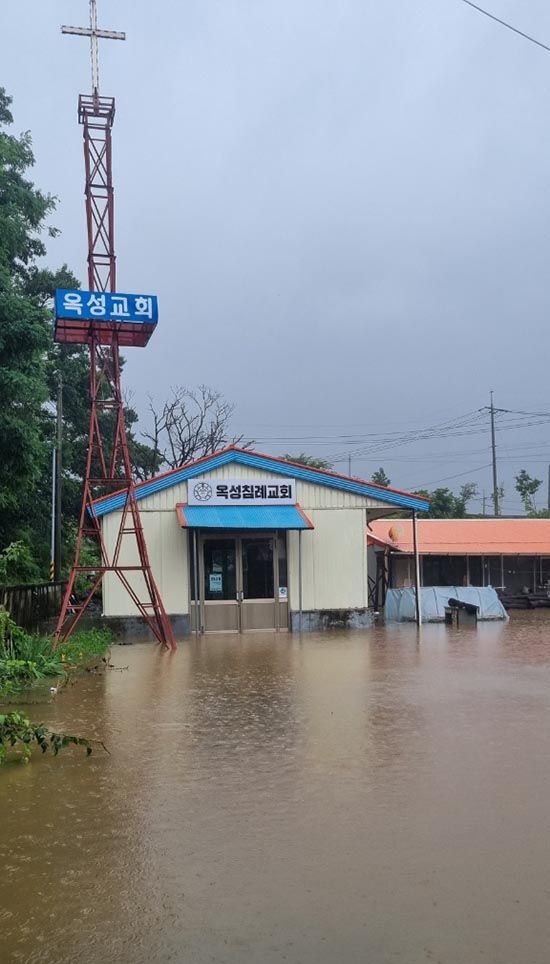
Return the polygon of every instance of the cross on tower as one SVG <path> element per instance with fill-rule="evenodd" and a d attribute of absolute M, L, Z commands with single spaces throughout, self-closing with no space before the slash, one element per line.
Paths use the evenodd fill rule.
<path fill-rule="evenodd" d="M 127 35 L 123 32 L 102 30 L 97 27 L 97 7 L 96 0 L 89 0 L 90 20 L 90 27 L 61 26 L 61 33 L 90 37 L 91 71 L 92 69 L 92 91 L 95 97 L 99 92 L 99 49 L 98 40 L 102 39 L 125 40 Z"/>

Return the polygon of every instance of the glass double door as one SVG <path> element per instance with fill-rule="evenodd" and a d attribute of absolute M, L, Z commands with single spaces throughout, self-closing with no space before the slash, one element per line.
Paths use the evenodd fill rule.
<path fill-rule="evenodd" d="M 233 632 L 286 629 L 287 614 L 281 612 L 279 601 L 277 538 L 275 534 L 264 535 L 216 536 L 202 536 L 199 541 L 199 577 L 201 612 L 202 629 L 206 632 Z"/>

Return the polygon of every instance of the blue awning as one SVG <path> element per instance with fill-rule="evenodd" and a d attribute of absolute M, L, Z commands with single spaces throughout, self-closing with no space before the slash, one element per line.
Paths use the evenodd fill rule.
<path fill-rule="evenodd" d="M 190 506 L 178 503 L 176 509 L 180 525 L 185 528 L 246 529 L 283 529 L 290 530 L 313 529 L 313 524 L 299 505 L 247 506 Z"/>

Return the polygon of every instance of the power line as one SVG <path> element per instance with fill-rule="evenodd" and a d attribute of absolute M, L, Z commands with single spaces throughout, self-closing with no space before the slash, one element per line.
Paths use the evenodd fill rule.
<path fill-rule="evenodd" d="M 435 432 L 438 428 L 445 429 L 458 429 L 478 421 L 480 417 L 479 413 L 484 410 L 480 409 L 469 412 L 446 421 L 424 428 L 384 432 L 368 432 L 342 433 L 318 435 L 297 435 L 293 436 L 285 435 L 272 436 L 249 432 L 245 434 L 254 434 L 257 440 L 283 442 L 327 442 L 341 441 L 345 443 L 359 444 L 369 442 L 369 444 L 389 443 L 393 441 L 399 441 L 405 437 L 409 438 L 424 437 L 426 433 Z"/>
<path fill-rule="evenodd" d="M 527 40 L 547 51 L 550 52 L 550 47 L 544 43 L 529 35 L 474 3 L 469 0 L 460 0 L 487 17 Z"/>
<path fill-rule="evenodd" d="M 380 455 L 403 445 L 408 445 L 425 440 L 469 437 L 473 435 L 486 435 L 488 430 L 486 425 L 479 425 L 479 421 L 472 421 L 461 425 L 449 426 L 447 430 L 435 431 L 431 429 L 427 429 L 422 433 L 404 435 L 400 438 L 386 439 L 355 450 L 350 450 L 353 457 Z M 506 421 L 502 420 L 497 423 L 497 432 L 522 430 L 549 423 L 550 419 L 546 417 L 543 419 L 519 421 L 515 419 Z M 326 457 L 332 461 L 339 461 L 348 456 L 350 449 L 344 451 L 340 450 Z"/>
<path fill-rule="evenodd" d="M 478 467 L 469 469 L 469 470 L 436 480 L 429 482 L 425 482 L 421 484 L 417 484 L 413 486 L 409 486 L 407 489 L 413 492 L 426 486 L 431 486 L 446 481 L 472 474 L 483 470 L 491 466 L 492 462 Z"/>
<path fill-rule="evenodd" d="M 257 429 L 265 428 L 274 429 L 295 428 L 318 429 L 322 427 L 328 429 L 348 428 L 353 427 L 362 429 L 366 426 L 364 421 L 358 422 L 352 422 L 348 421 L 328 425 L 325 421 L 319 422 L 300 423 L 293 421 L 289 423 L 275 422 L 253 422 L 247 424 Z M 425 421 L 424 417 L 417 417 L 410 419 L 406 419 L 404 423 L 400 418 L 398 424 L 415 424 Z M 376 421 L 381 425 L 395 425 L 395 419 L 388 424 L 381 419 Z M 449 415 L 449 420 L 454 421 L 456 417 L 453 418 Z M 416 429 L 410 429 L 411 432 Z"/>
<path fill-rule="evenodd" d="M 434 438 L 454 438 L 485 433 L 484 413 L 490 410 L 487 406 L 448 420 L 421 428 L 400 431 L 310 434 L 306 433 L 293 435 L 285 434 L 271 435 L 249 431 L 246 434 L 253 436 L 257 442 L 274 442 L 288 444 L 314 443 L 318 445 L 333 445 L 339 442 L 346 445 L 346 449 L 334 454 L 333 461 L 347 458 L 350 446 L 359 446 L 352 451 L 358 456 L 365 454 L 373 454 L 386 448 Z M 550 423 L 550 412 L 532 412 L 499 408 L 495 406 L 496 428 L 498 432 L 518 430 Z"/>
<path fill-rule="evenodd" d="M 488 435 L 487 414 L 491 407 L 484 406 L 426 426 L 374 432 L 362 431 L 356 422 L 356 431 L 339 432 L 336 425 L 306 423 L 295 427 L 307 429 L 303 434 L 284 434 L 285 424 L 277 427 L 284 430 L 278 436 L 268 435 L 255 436 L 257 442 L 278 442 L 289 446 L 310 445 L 328 450 L 324 457 L 333 464 L 348 464 L 350 458 L 359 463 L 372 463 L 380 458 L 391 462 L 432 463 L 435 468 L 437 462 L 462 462 L 465 456 L 484 453 L 486 449 L 433 453 L 420 457 L 397 455 L 399 447 L 418 445 L 426 441 L 453 441 L 472 436 L 484 436 Z M 494 406 L 495 429 L 500 440 L 506 433 L 524 431 L 531 428 L 550 424 L 550 412 L 509 409 Z M 542 440 L 529 442 L 519 441 L 512 449 L 507 449 L 501 458 L 503 463 L 511 467 L 526 462 L 548 462 Z M 487 465 L 460 472 L 416 487 L 428 487 L 482 471 L 492 464 Z"/>
<path fill-rule="evenodd" d="M 363 447 L 350 452 L 349 449 L 345 451 L 340 450 L 328 457 L 334 462 L 350 455 L 373 455 L 398 446 L 410 444 L 414 442 L 435 438 L 458 437 L 465 435 L 473 434 L 471 430 L 466 432 L 462 430 L 477 424 L 483 416 L 482 410 L 477 410 L 476 412 L 461 416 L 449 422 L 439 423 L 424 429 L 401 434 L 401 436 L 389 438 L 383 438 L 369 444 L 367 448 Z"/>
<path fill-rule="evenodd" d="M 512 414 L 524 416 L 539 417 L 550 417 L 550 412 L 528 412 L 521 410 L 512 410 L 500 408 L 495 408 L 495 412 L 502 413 Z"/>

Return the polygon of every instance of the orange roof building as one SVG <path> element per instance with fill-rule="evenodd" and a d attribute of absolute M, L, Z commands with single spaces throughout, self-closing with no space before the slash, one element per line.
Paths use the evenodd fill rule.
<path fill-rule="evenodd" d="M 550 519 L 519 519 L 485 518 L 481 519 L 419 519 L 417 524 L 418 544 L 421 566 L 421 585 L 426 586 L 492 586 L 504 594 L 537 595 L 550 595 Z M 367 541 L 369 548 L 377 553 L 377 583 L 389 588 L 399 588 L 413 585 L 414 580 L 412 524 L 410 520 L 379 520 L 371 521 L 367 530 Z"/>
<path fill-rule="evenodd" d="M 482 519 L 420 519 L 417 524 L 420 555 L 499 556 L 550 556 L 550 519 L 520 519 L 486 518 Z M 378 520 L 371 523 L 367 533 L 369 544 L 382 546 L 400 552 L 409 554 L 413 552 L 412 522 L 408 520 Z"/>

